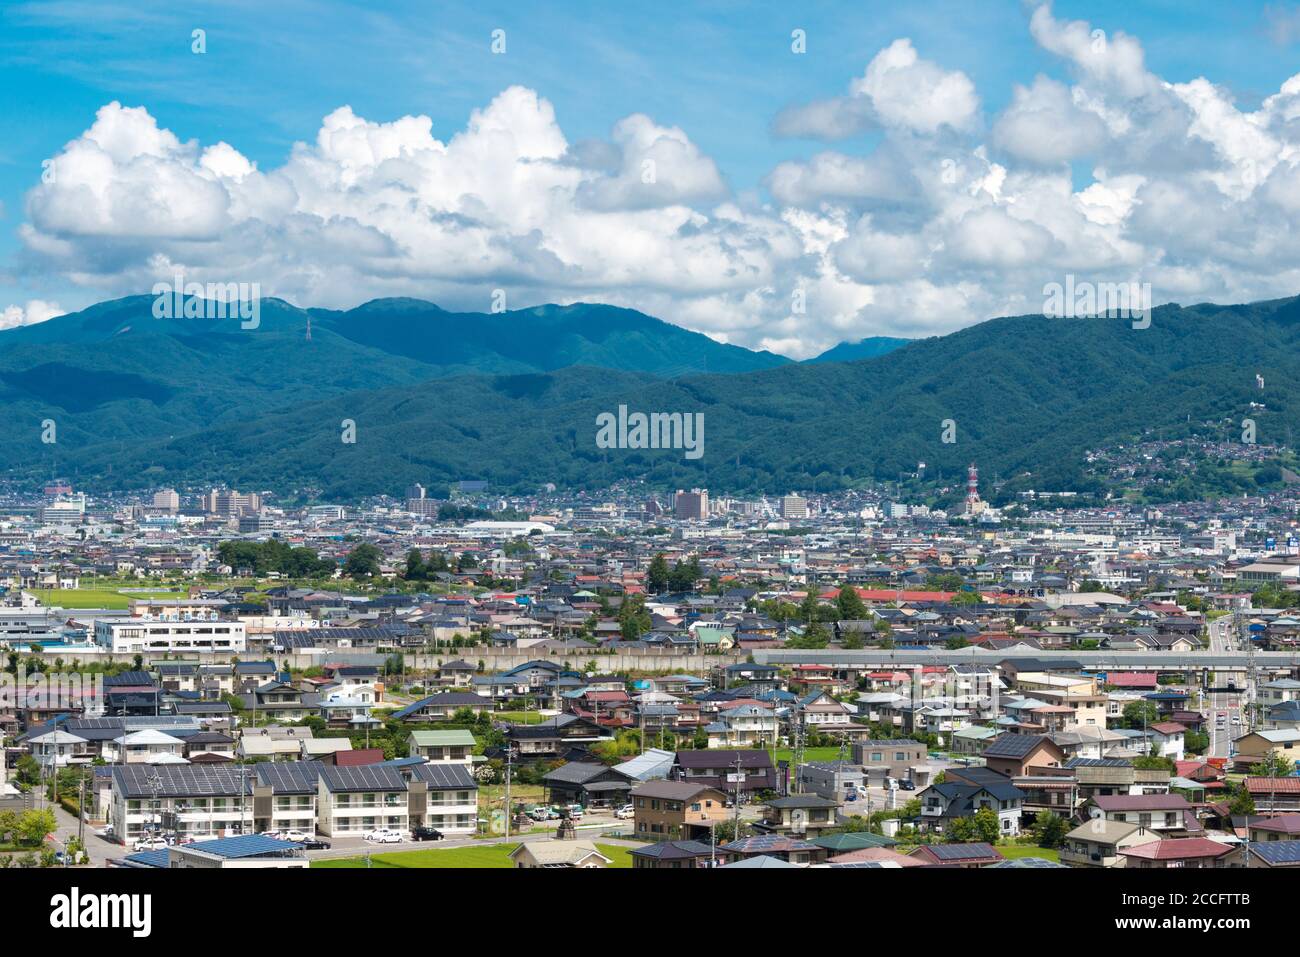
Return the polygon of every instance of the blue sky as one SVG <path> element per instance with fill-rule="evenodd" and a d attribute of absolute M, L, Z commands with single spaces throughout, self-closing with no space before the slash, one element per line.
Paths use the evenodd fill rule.
<path fill-rule="evenodd" d="M 783 161 L 805 162 L 827 147 L 821 141 L 773 136 L 772 120 L 784 107 L 842 95 L 876 54 L 898 38 L 908 38 L 921 58 L 970 77 L 989 121 L 1010 104 L 1014 84 L 1030 84 L 1039 73 L 1070 83 L 1069 65 L 1037 43 L 1027 27 L 1032 7 L 1017 0 L 810 4 L 794 13 L 789 3 L 713 3 L 634 5 L 607 3 L 331 3 L 119 4 L 111 2 L 9 3 L 0 13 L 0 305 L 39 297 L 73 309 L 110 292 L 78 281 L 67 264 L 24 256 L 18 230 L 27 219 L 23 197 L 40 181 L 41 163 L 88 129 L 105 103 L 140 106 L 182 141 L 227 142 L 264 171 L 283 165 L 296 141 L 313 142 L 323 117 L 345 104 L 370 122 L 385 123 L 409 114 L 430 116 L 433 136 L 445 142 L 506 87 L 522 85 L 549 101 L 569 143 L 609 139 L 614 124 L 631 113 L 645 113 L 662 127 L 677 127 L 716 165 L 734 199 L 771 202 L 765 179 Z M 1084 19 L 1109 33 L 1122 30 L 1140 40 L 1148 71 L 1175 85 L 1206 76 L 1243 111 L 1253 110 L 1300 68 L 1300 19 L 1292 3 L 1122 2 L 1057 0 L 1050 8 L 1058 21 Z M 874 129 L 835 143 L 834 150 L 858 156 L 876 149 L 883 133 Z M 1077 188 L 1085 187 L 1096 156 L 1070 159 Z M 489 35 L 497 28 L 506 30 L 507 54 L 492 55 Z M 807 30 L 807 54 L 791 55 L 790 31 Z M 194 28 L 206 30 L 207 52 L 200 57 L 189 52 Z"/>

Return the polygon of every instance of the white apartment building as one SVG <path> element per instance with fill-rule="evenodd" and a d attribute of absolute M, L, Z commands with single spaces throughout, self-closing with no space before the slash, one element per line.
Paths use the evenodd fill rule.
<path fill-rule="evenodd" d="M 299 830 L 310 834 L 316 831 L 317 778 L 322 765 L 305 763 L 232 767 L 126 765 L 113 767 L 107 813 L 117 839 L 129 845 L 151 830 L 160 829 L 181 839 L 204 839 L 270 831 Z"/>
<path fill-rule="evenodd" d="M 325 835 L 361 834 L 379 828 L 385 828 L 405 832 L 409 829 L 408 783 L 394 767 L 370 765 L 355 767 L 322 766 L 318 780 L 317 812 L 319 832 Z"/>
<path fill-rule="evenodd" d="M 253 804 L 249 791 L 254 776 L 251 768 L 223 768 L 192 766 L 153 766 L 137 764 L 113 767 L 108 816 L 116 839 L 130 845 L 150 831 L 159 830 L 177 835 L 178 839 L 222 837 L 251 832 Z"/>
<path fill-rule="evenodd" d="M 162 619 L 150 616 L 103 618 L 95 622 L 95 643 L 117 654 L 156 653 L 199 651 L 238 653 L 246 650 L 246 631 L 243 622 L 218 619 L 215 613 L 199 615 Z"/>
<path fill-rule="evenodd" d="M 473 835 L 477 828 L 477 785 L 467 764 L 426 764 L 412 768 L 409 797 L 409 822 L 411 827 L 426 826 L 435 828 L 448 837 Z"/>

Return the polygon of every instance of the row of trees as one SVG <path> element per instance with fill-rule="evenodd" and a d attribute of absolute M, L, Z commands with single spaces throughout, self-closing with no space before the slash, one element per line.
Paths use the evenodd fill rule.
<path fill-rule="evenodd" d="M 693 590 L 702 573 L 698 557 L 693 555 L 685 562 L 678 561 L 670 571 L 664 552 L 655 554 L 647 570 L 647 588 L 653 594 L 668 592 L 685 592 Z"/>
<path fill-rule="evenodd" d="M 219 561 L 235 570 L 248 569 L 255 575 L 264 575 L 273 572 L 296 578 L 312 578 L 332 575 L 336 567 L 335 563 L 326 559 L 321 559 L 313 549 L 306 547 L 293 547 L 278 539 L 269 539 L 262 542 L 235 540 L 219 543 L 217 554 Z"/>
<path fill-rule="evenodd" d="M 407 581 L 425 581 L 433 579 L 440 573 L 454 572 L 459 574 L 469 570 L 478 569 L 477 561 L 473 555 L 467 552 L 456 557 L 454 566 L 443 552 L 431 551 L 427 560 L 418 549 L 413 548 L 407 553 L 404 577 Z"/>

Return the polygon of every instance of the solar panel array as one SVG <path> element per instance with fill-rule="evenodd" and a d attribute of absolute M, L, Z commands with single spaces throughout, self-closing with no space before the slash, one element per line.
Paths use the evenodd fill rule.
<path fill-rule="evenodd" d="M 329 790 L 336 792 L 406 791 L 406 781 L 396 769 L 379 765 L 335 767 L 327 766 L 322 768 L 321 775 Z"/>
<path fill-rule="evenodd" d="M 277 647 L 286 649 L 299 648 L 310 648 L 315 647 L 315 639 L 311 634 L 300 631 L 285 630 L 273 632 L 272 643 Z"/>
<path fill-rule="evenodd" d="M 112 773 L 114 791 L 129 799 L 178 798 L 221 797 L 251 793 L 252 768 L 246 769 L 197 765 L 175 766 L 127 766 L 114 766 Z"/>
<path fill-rule="evenodd" d="M 986 843 L 971 843 L 965 844 L 929 845 L 929 851 L 938 859 L 944 861 L 957 861 L 996 856 L 991 846 Z"/>
<path fill-rule="evenodd" d="M 272 788 L 273 794 L 279 795 L 316 793 L 320 772 L 323 766 L 320 762 L 274 762 L 255 765 L 255 772 L 259 782 Z"/>
<path fill-rule="evenodd" d="M 722 845 L 724 849 L 730 852 L 761 853 L 768 851 L 810 850 L 819 850 L 818 846 L 811 843 L 777 834 L 767 834 L 742 839 Z"/>
<path fill-rule="evenodd" d="M 161 716 L 130 716 L 120 719 L 125 729 L 130 731 L 152 729 L 158 729 L 189 728 L 197 730 L 200 723 L 194 718 L 182 715 L 163 715 Z"/>
<path fill-rule="evenodd" d="M 1257 842 L 1251 845 L 1251 852 L 1270 864 L 1274 865 L 1285 864 L 1300 864 L 1300 840 L 1285 840 L 1283 841 Z"/>
<path fill-rule="evenodd" d="M 411 768 L 413 777 L 428 784 L 429 789 L 472 789 L 478 786 L 466 766 L 457 764 L 421 764 Z"/>

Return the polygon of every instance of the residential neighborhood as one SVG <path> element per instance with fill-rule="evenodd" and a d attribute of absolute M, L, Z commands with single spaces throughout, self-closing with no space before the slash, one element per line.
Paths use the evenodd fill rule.
<path fill-rule="evenodd" d="M 0 507 L 0 637 L 7 651 L 3 705 L 5 776 L 0 807 L 11 866 L 336 868 L 379 859 L 397 866 L 636 868 L 1250 868 L 1287 867 L 1300 843 L 1300 663 L 1286 646 L 1300 591 L 1260 575 L 1300 568 L 1300 559 L 1270 548 L 1271 526 L 1194 509 L 1098 516 L 1086 535 L 1050 511 L 1030 526 L 983 522 L 964 528 L 844 496 L 808 497 L 797 536 L 775 502 L 689 503 L 688 515 L 652 502 L 595 511 L 554 498 L 470 500 L 526 519 L 439 519 L 411 489 L 407 499 L 332 511 L 275 509 L 257 496 L 157 494 L 143 504 L 92 501 L 74 525 L 11 496 Z M 322 569 L 313 576 L 274 570 L 292 552 Z"/>

